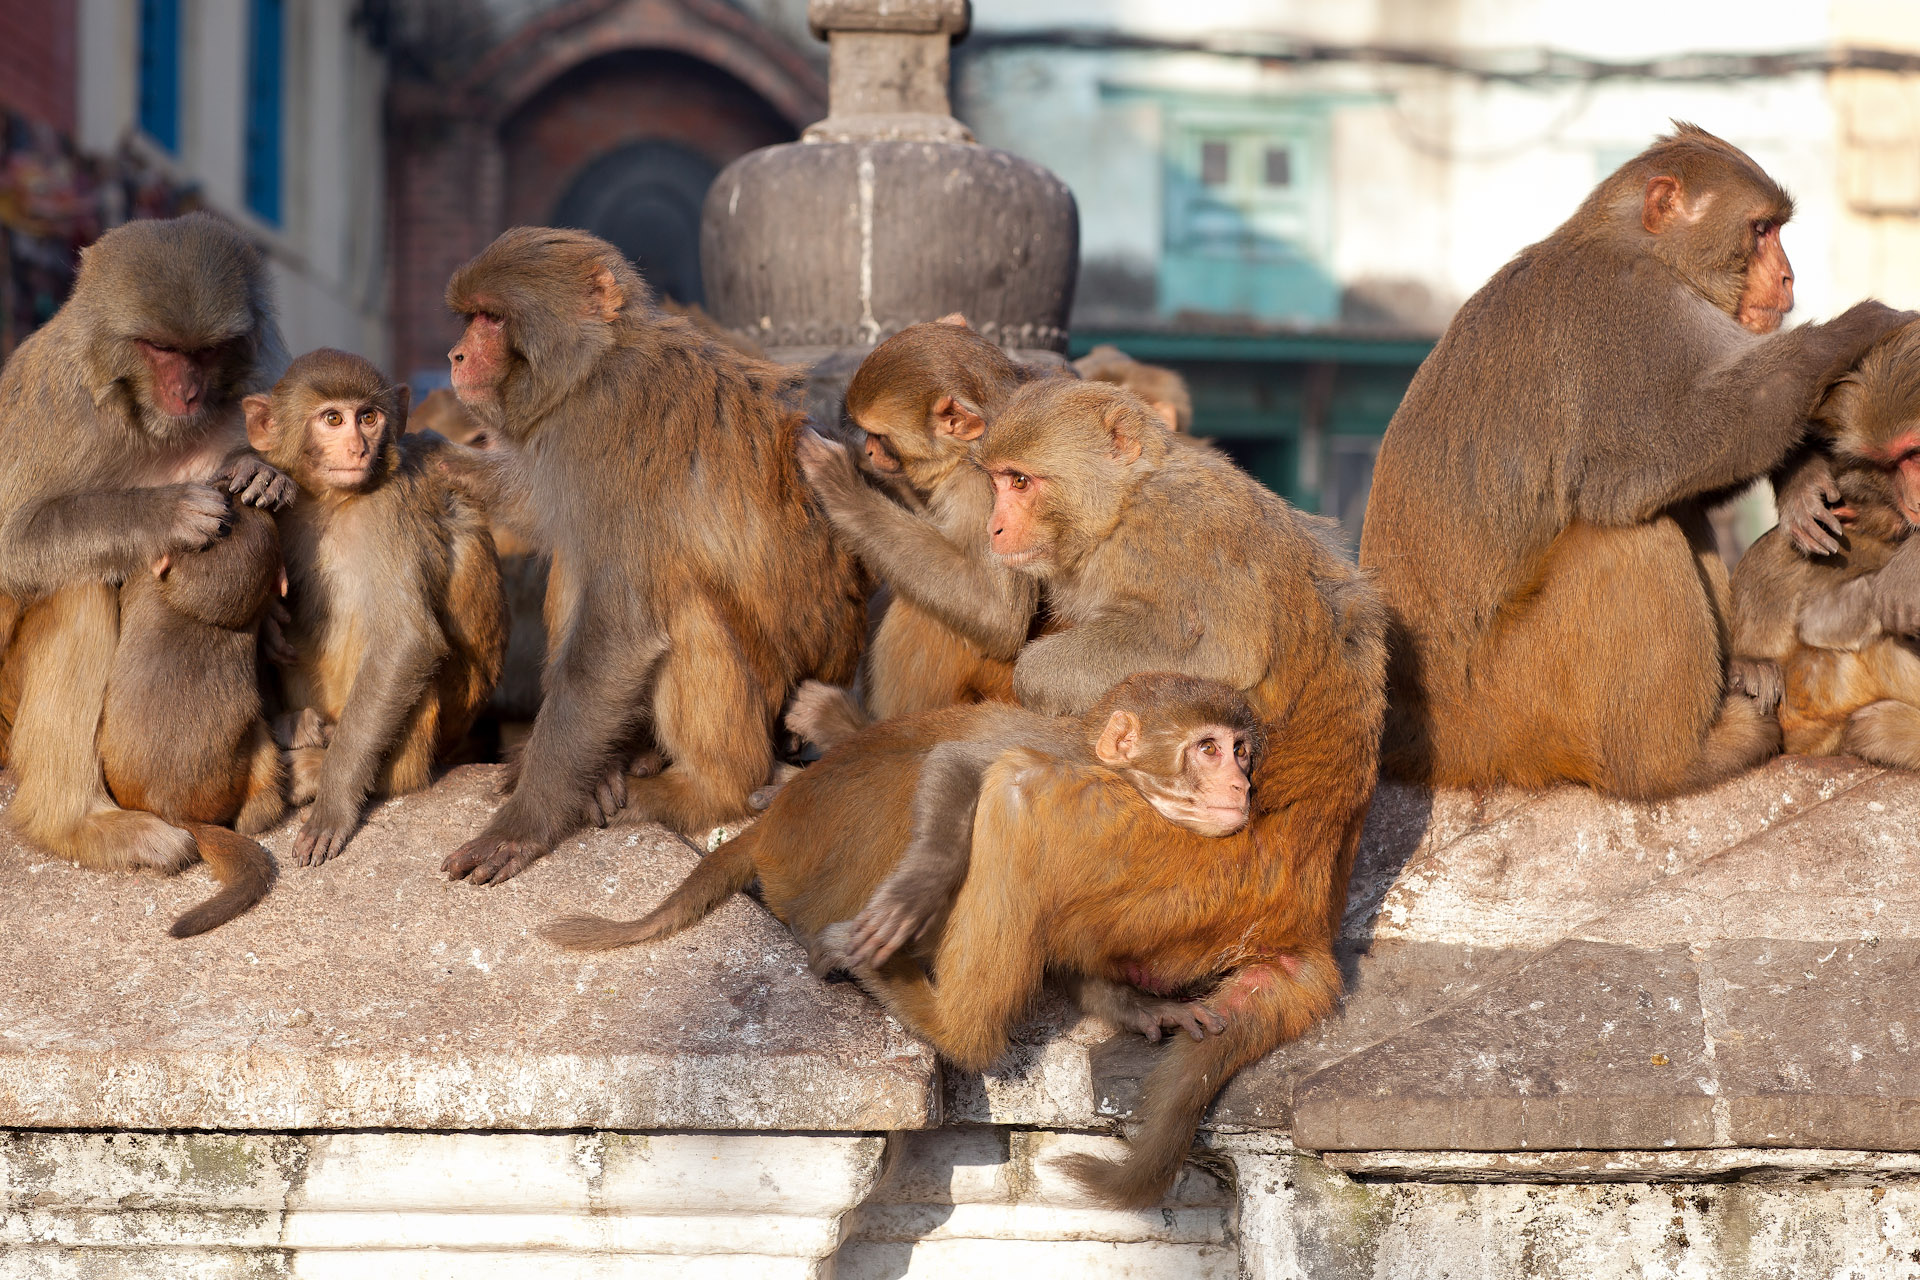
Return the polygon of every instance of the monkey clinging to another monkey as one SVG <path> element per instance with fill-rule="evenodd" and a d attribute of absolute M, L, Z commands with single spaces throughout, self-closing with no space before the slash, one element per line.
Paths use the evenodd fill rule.
<path fill-rule="evenodd" d="M 1909 323 L 1881 341 L 1827 391 L 1815 413 L 1815 429 L 1828 440 L 1833 488 L 1852 516 L 1828 554 L 1805 558 L 1793 546 L 1794 530 L 1784 523 L 1750 547 L 1733 575 L 1735 657 L 1779 666 L 1780 723 L 1786 751 L 1799 754 L 1851 753 L 1872 761 L 1903 768 L 1920 768 L 1920 648 L 1916 648 L 1920 603 L 1885 571 L 1920 523 L 1920 323 Z"/>
<path fill-rule="evenodd" d="M 288 636 L 296 656 L 281 672 L 289 714 L 280 727 L 292 755 L 292 800 L 314 804 L 292 851 L 302 865 L 323 862 L 340 853 L 359 823 L 367 798 L 424 788 L 436 759 L 459 743 L 500 677 L 507 624 L 499 569 L 484 513 L 426 462 L 434 450 L 457 448 L 436 435 L 402 436 L 410 397 L 364 358 L 325 348 L 296 359 L 270 395 L 250 395 L 245 402 L 248 437 L 256 449 L 295 478 L 303 497 L 280 517 L 293 623 Z"/>

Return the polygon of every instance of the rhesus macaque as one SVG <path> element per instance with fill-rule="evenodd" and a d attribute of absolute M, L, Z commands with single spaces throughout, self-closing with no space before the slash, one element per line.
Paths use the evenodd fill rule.
<path fill-rule="evenodd" d="M 846 920 L 922 840 L 967 839 L 973 865 L 943 921 L 877 967 L 856 965 L 852 972 L 889 1010 L 964 1070 L 986 1068 L 1004 1053 L 1010 1030 L 1051 972 L 1070 980 L 1088 1011 L 1157 1040 L 1163 1029 L 1184 1028 L 1156 1076 L 1174 1064 L 1184 1089 L 1152 1093 L 1127 1180 L 1094 1181 L 1105 1199 L 1130 1206 L 1156 1201 L 1177 1172 L 1204 1105 L 1245 1057 L 1222 1047 L 1266 1038 L 1245 989 L 1269 990 L 1292 963 L 1262 953 L 1267 915 L 1293 892 L 1243 837 L 1212 838 L 1174 826 L 1168 817 L 1216 832 L 1240 827 L 1259 733 L 1247 702 L 1221 683 L 1156 672 L 1133 676 L 1056 731 L 994 704 L 956 707 L 880 723 L 797 775 L 757 824 L 704 859 L 658 908 L 636 923 L 567 917 L 542 932 L 565 946 L 596 949 L 665 938 L 693 925 L 758 876 L 766 905 L 795 932 L 822 969 L 836 965 Z M 1302 960 L 1299 980 L 1338 988 L 1330 958 Z M 958 777 L 938 769 L 940 758 L 955 751 L 987 762 L 985 788 L 973 763 Z M 1044 786 L 1059 808 L 1025 807 L 1019 793 L 1030 783 Z M 1128 843 L 1088 843 L 1081 832 L 1126 828 Z M 1195 998 L 1225 973 L 1225 982 L 1204 1000 Z M 1224 999 L 1238 1017 L 1219 1014 Z"/>
<path fill-rule="evenodd" d="M 1920 652 L 1913 639 L 1920 630 L 1901 582 L 1889 583 L 1887 567 L 1920 524 L 1920 324 L 1907 324 L 1879 343 L 1827 393 L 1815 415 L 1816 427 L 1831 440 L 1834 497 L 1848 509 L 1848 523 L 1834 552 L 1810 559 L 1800 554 L 1784 524 L 1761 538 L 1745 555 L 1733 574 L 1733 652 L 1751 664 L 1777 664 L 1780 681 L 1779 715 L 1786 751 L 1798 754 L 1850 753 L 1894 768 L 1920 768 Z"/>
<path fill-rule="evenodd" d="M 247 433 L 255 448 L 295 479 L 302 498 L 279 517 L 290 588 L 292 663 L 281 666 L 282 692 L 302 741 L 290 741 L 294 803 L 313 803 L 292 851 L 298 864 L 317 865 L 340 853 L 359 824 L 369 797 L 406 793 L 427 786 L 434 762 L 459 745 L 500 675 L 507 630 L 499 571 L 485 515 L 427 462 L 434 450 L 453 448 L 438 436 L 403 436 L 410 395 L 362 357 L 323 348 L 296 359 L 271 392 L 245 398 Z M 318 713 L 324 746 L 298 721 L 301 712 Z"/>
<path fill-rule="evenodd" d="M 1039 591 L 1033 580 L 1007 570 L 989 552 L 985 527 L 993 499 L 987 479 L 968 461 L 971 444 L 1017 388 L 1058 372 L 1019 364 L 956 316 L 905 328 L 869 353 L 848 384 L 846 415 L 865 432 L 865 461 L 873 474 L 903 480 L 917 506 L 911 510 L 863 479 L 846 447 L 807 432 L 801 439 L 801 465 L 839 535 L 892 592 L 865 662 L 865 712 L 876 720 L 981 699 L 1011 700 L 1012 660 L 1032 632 Z M 811 741 L 813 734 L 791 716 L 788 722 Z"/>
<path fill-rule="evenodd" d="M 259 623 L 280 582 L 281 564 L 273 517 L 239 505 L 230 533 L 203 550 L 169 553 L 150 572 L 130 576 L 120 594 L 120 637 L 107 687 L 98 744 L 106 782 L 115 800 L 129 810 L 143 810 L 190 830 L 205 861 L 223 886 L 216 895 L 182 915 L 169 929 L 174 937 L 194 936 L 224 923 L 256 904 L 273 884 L 274 864 L 266 849 L 248 837 L 275 826 L 285 811 L 282 757 L 263 716 L 257 661 Z"/>
<path fill-rule="evenodd" d="M 1123 387 L 1139 396 L 1171 430 L 1181 434 L 1191 434 L 1193 409 L 1191 394 L 1185 379 L 1173 370 L 1140 362 L 1112 344 L 1098 344 L 1073 363 L 1074 368 L 1084 380 L 1109 382 Z"/>
<path fill-rule="evenodd" d="M 545 603 L 547 596 L 548 566 L 546 555 L 501 523 L 490 524 L 507 608 L 508 634 L 501 674 L 488 705 L 492 714 L 513 725 L 503 724 L 503 746 L 518 746 L 516 737 L 538 712 L 541 677 L 546 651 Z M 408 415 L 407 432 L 433 431 L 458 444 L 478 449 L 492 448 L 494 440 L 469 414 L 449 387 L 432 390 Z"/>
<path fill-rule="evenodd" d="M 175 872 L 199 855 L 192 835 L 152 813 L 122 809 L 112 801 L 103 776 L 96 737 L 119 632 L 119 583 L 148 573 L 163 557 L 201 550 L 225 535 L 234 518 L 229 493 L 249 505 L 282 506 L 295 492 L 289 480 L 246 452 L 239 399 L 268 380 L 284 359 L 261 258 L 237 229 L 209 215 L 132 223 L 115 228 L 83 252 L 72 295 L 47 324 L 24 340 L 0 373 L 0 593 L 37 615 L 4 657 L 19 700 L 9 714 L 8 756 L 18 787 L 9 812 L 26 839 L 91 868 Z"/>
<path fill-rule="evenodd" d="M 449 875 L 489 884 L 518 873 L 581 824 L 625 803 L 628 817 L 697 832 L 747 813 L 749 795 L 771 775 L 773 723 L 797 681 L 811 677 L 844 684 L 854 671 L 865 628 L 864 580 L 812 500 L 795 464 L 800 373 L 752 359 L 652 305 L 645 285 L 617 249 L 581 231 L 518 227 L 454 274 L 448 304 L 467 320 L 465 334 L 450 354 L 455 391 L 501 446 L 460 461 L 459 481 L 482 495 L 490 514 L 552 554 L 544 696 L 511 794 L 484 832 L 445 859 Z M 651 776 L 626 776 L 627 762 L 657 749 L 666 766 Z"/>
<path fill-rule="evenodd" d="M 1704 509 L 1778 465 L 1800 438 L 1818 393 L 1901 317 L 1877 302 L 1862 302 L 1836 320 L 1776 333 L 1793 300 L 1792 273 L 1779 236 L 1793 209 L 1788 195 L 1742 151 L 1693 126 L 1682 124 L 1602 182 L 1560 230 L 1517 256 L 1464 305 L 1416 377 L 1387 431 L 1375 471 L 1361 550 L 1397 620 L 1384 760 L 1390 774 L 1439 786 L 1586 784 L 1609 794 L 1650 799 L 1702 788 L 1760 762 L 1779 749 L 1779 728 L 1728 670 L 1728 581 Z"/>
<path fill-rule="evenodd" d="M 1253 774 L 1253 811 L 1245 831 L 1208 840 L 1125 806 L 1090 807 L 1077 777 L 1003 769 L 999 788 L 990 770 L 976 815 L 975 856 L 995 841 L 1037 858 L 1053 840 L 1079 849 L 1090 867 L 1151 857 L 1161 869 L 1151 881 L 1172 896 L 1192 888 L 1214 906 L 1173 927 L 1189 930 L 1179 947 L 1136 950 L 1150 987 L 1166 990 L 1231 969 L 1217 1001 L 1237 1011 L 1226 1033 L 1158 1064 L 1148 1082 L 1145 1136 L 1126 1163 L 1080 1162 L 1077 1175 L 1111 1201 L 1148 1204 L 1172 1178 L 1207 1102 L 1230 1073 L 1304 1030 L 1333 1007 L 1341 985 L 1332 952 L 1352 863 L 1375 782 L 1384 695 L 1386 615 L 1367 578 L 1334 549 L 1331 522 L 1300 515 L 1211 448 L 1169 432 L 1136 396 L 1110 384 L 1055 381 L 1018 391 L 976 444 L 975 459 L 995 485 L 989 543 L 1004 563 L 1043 582 L 1051 611 L 1067 625 L 1024 646 L 1015 664 L 1014 689 L 1022 705 L 1051 714 L 1079 714 L 1121 679 L 1141 671 L 1173 671 L 1222 681 L 1246 693 L 1269 743 Z M 1127 914 L 1112 923 L 1117 929 L 1167 928 Z M 929 873 L 902 863 L 909 878 Z"/>

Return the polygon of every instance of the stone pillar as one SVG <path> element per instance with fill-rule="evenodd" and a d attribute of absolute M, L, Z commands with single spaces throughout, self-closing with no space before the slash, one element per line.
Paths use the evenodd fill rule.
<path fill-rule="evenodd" d="M 703 215 L 702 248 L 708 309 L 720 323 L 763 346 L 776 360 L 812 366 L 809 408 L 821 423 L 837 422 L 845 380 L 876 344 L 908 325 L 961 311 L 977 330 L 1023 360 L 1063 360 L 1078 257 L 1078 211 L 1067 187 L 1048 170 L 1006 152 L 980 147 L 950 111 L 947 89 L 949 44 L 970 25 L 969 0 L 809 0 L 809 25 L 831 48 L 829 114 L 795 142 L 748 153 L 721 173 L 709 194 Z"/>

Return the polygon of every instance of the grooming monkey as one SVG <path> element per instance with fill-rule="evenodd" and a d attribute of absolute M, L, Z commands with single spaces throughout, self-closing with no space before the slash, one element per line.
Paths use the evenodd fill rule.
<path fill-rule="evenodd" d="M 305 866 L 339 855 L 360 822 L 368 797 L 399 794 L 426 786 L 435 760 L 459 744 L 499 678 L 507 633 L 500 575 L 485 515 L 425 460 L 435 450 L 457 447 L 435 436 L 403 436 L 410 395 L 361 357 L 324 348 L 298 358 L 270 393 L 245 398 L 247 432 L 253 446 L 293 477 L 303 497 L 280 517 L 293 623 L 288 636 L 297 657 L 280 671 L 291 722 L 282 728 L 292 758 L 293 800 L 314 805 L 294 844 L 294 859 Z"/>
<path fill-rule="evenodd" d="M 1828 441 L 1835 498 L 1847 508 L 1848 521 L 1830 553 L 1809 559 L 1798 552 L 1785 524 L 1763 536 L 1742 558 L 1733 576 L 1735 655 L 1752 663 L 1778 664 L 1779 716 L 1787 752 L 1820 755 L 1846 751 L 1874 762 L 1901 768 L 1920 768 L 1920 631 L 1902 581 L 1888 581 L 1888 567 L 1920 524 L 1920 324 L 1909 323 L 1884 339 L 1828 390 L 1815 414 L 1815 427 Z"/>
<path fill-rule="evenodd" d="M 120 583 L 145 575 L 162 558 L 200 550 L 223 538 L 234 519 L 229 493 L 249 505 L 282 506 L 295 492 L 288 479 L 246 453 L 239 398 L 264 383 L 283 360 L 261 257 L 236 229 L 208 214 L 133 223 L 111 230 L 83 252 L 72 295 L 50 321 L 23 342 L 0 372 L 0 594 L 14 603 L 0 614 L 25 615 L 5 659 L 5 677 L 19 693 L 0 736 L 17 783 L 10 815 L 27 840 L 94 869 L 176 871 L 199 856 L 193 836 L 152 813 L 121 809 L 107 792 L 98 746 L 101 715 L 119 636 Z"/>
<path fill-rule="evenodd" d="M 1239 831 L 1249 811 L 1248 774 L 1260 753 L 1261 731 L 1244 699 L 1220 683 L 1156 672 L 1127 679 L 1081 717 L 1052 719 L 1000 704 L 958 706 L 880 723 L 796 776 L 753 827 L 712 854 L 650 915 L 634 923 L 570 916 L 542 931 L 564 947 L 600 949 L 662 939 L 691 926 L 758 875 L 768 907 L 795 932 L 821 974 L 844 967 L 942 1053 L 970 1070 L 987 1066 L 1003 1052 L 1010 1026 L 1038 991 L 1043 968 L 1069 978 L 1087 1010 L 1157 1041 L 1164 1029 L 1183 1028 L 1195 1038 L 1224 1029 L 1220 1019 L 1199 1001 L 1177 998 L 1186 983 L 1134 986 L 1156 951 L 1151 922 L 1137 921 L 1124 949 L 1104 952 L 1100 937 L 1080 937 L 1105 912 L 1120 918 L 1177 889 L 1128 860 L 1090 856 L 1071 840 L 1052 841 L 1030 861 L 1010 861 L 980 848 L 973 811 L 985 774 L 1008 761 L 1071 774 L 1097 803 L 1141 810 L 1150 824 L 1174 823 L 1209 837 Z M 976 865 L 993 867 L 988 884 L 952 885 L 952 908 L 934 927 L 894 940 L 877 966 L 851 959 L 848 920 L 915 847 L 959 843 L 963 879 L 970 844 Z M 935 1010 L 928 1005 L 925 965 L 935 966 L 942 1000 L 963 1008 Z M 1169 901 L 1162 919 L 1182 917 Z M 1038 921 L 1063 912 L 1043 930 Z"/>
<path fill-rule="evenodd" d="M 1833 321 L 1778 331 L 1793 302 L 1793 273 L 1780 239 L 1793 202 L 1745 152 L 1691 125 L 1681 125 L 1604 180 L 1562 227 L 1518 255 L 1462 307 L 1398 408 L 1378 456 L 1361 549 L 1399 623 L 1384 757 L 1389 774 L 1442 786 L 1585 784 L 1610 794 L 1651 799 L 1705 787 L 1761 762 L 1779 748 L 1779 728 L 1728 666 L 1728 583 L 1704 509 L 1779 465 L 1799 440 L 1818 394 L 1902 317 L 1876 302 L 1861 303 Z"/>
<path fill-rule="evenodd" d="M 275 867 L 266 849 L 248 837 L 273 827 L 285 812 L 283 762 L 263 715 L 257 660 L 259 622 L 281 579 L 278 540 L 271 515 L 239 505 L 230 533 L 203 550 L 169 553 L 148 573 L 131 576 L 120 592 L 120 637 L 106 691 L 98 744 L 106 782 L 115 800 L 128 810 L 144 810 L 188 830 L 223 888 L 213 897 L 182 915 L 170 928 L 173 937 L 195 936 L 226 922 L 257 903 L 271 887 Z"/>
<path fill-rule="evenodd" d="M 817 742 L 822 714 L 852 725 L 984 698 L 1011 701 L 1012 660 L 1031 635 L 1038 603 L 1038 584 L 1002 566 L 987 548 L 986 523 L 992 504 L 991 487 L 969 460 L 970 445 L 1015 389 L 1058 372 L 1019 364 L 956 316 L 908 327 L 876 347 L 855 372 L 845 396 L 847 416 L 865 432 L 865 457 L 871 473 L 904 482 L 915 505 L 904 506 L 864 479 L 845 447 L 808 432 L 800 440 L 800 463 L 837 532 L 892 593 L 865 662 L 865 715 L 843 695 L 815 687 L 807 689 L 788 725 Z"/>

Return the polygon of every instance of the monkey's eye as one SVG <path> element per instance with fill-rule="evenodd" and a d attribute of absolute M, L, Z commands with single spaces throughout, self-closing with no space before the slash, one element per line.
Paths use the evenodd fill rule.
<path fill-rule="evenodd" d="M 1010 487 L 1015 491 L 1024 491 L 1030 486 L 1030 477 L 1020 473 L 1012 473 L 1009 478 Z"/>
<path fill-rule="evenodd" d="M 360 424 L 366 426 L 375 426 L 379 423 L 380 417 L 377 411 L 371 410 L 365 410 L 359 416 Z"/>
<path fill-rule="evenodd" d="M 1237 759 L 1244 760 L 1249 757 L 1250 751 L 1248 745 L 1243 741 L 1235 743 L 1235 755 Z"/>
<path fill-rule="evenodd" d="M 343 424 L 344 417 L 339 411 L 330 409 L 325 412 L 323 416 L 323 420 L 328 426 L 337 427 Z"/>
<path fill-rule="evenodd" d="M 1774 228 L 1770 220 L 1762 219 L 1753 223 L 1753 230 L 1756 238 L 1764 239 Z"/>
<path fill-rule="evenodd" d="M 1214 738 L 1209 737 L 1201 740 L 1197 745 L 1202 754 L 1210 757 L 1219 755 L 1219 745 Z"/>

